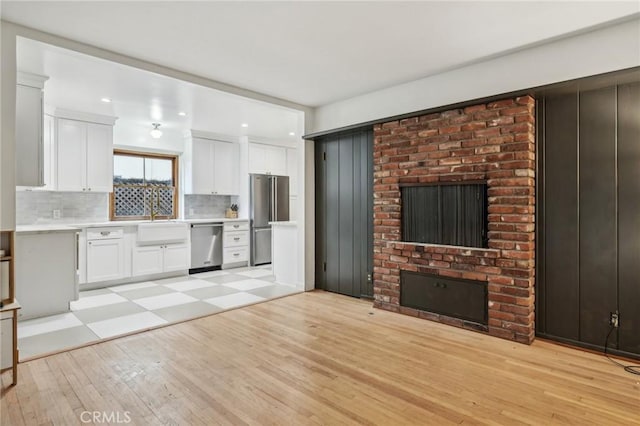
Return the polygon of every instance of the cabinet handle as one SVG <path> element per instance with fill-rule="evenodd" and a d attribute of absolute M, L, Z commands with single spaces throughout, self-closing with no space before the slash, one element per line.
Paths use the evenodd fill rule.
<path fill-rule="evenodd" d="M 234 241 L 238 241 L 241 239 L 238 237 L 234 237 Z"/>
<path fill-rule="evenodd" d="M 92 244 L 92 242 L 88 242 L 88 245 L 91 246 Z"/>
<path fill-rule="evenodd" d="M 234 253 L 233 256 L 236 257 L 240 255 L 239 253 Z"/>

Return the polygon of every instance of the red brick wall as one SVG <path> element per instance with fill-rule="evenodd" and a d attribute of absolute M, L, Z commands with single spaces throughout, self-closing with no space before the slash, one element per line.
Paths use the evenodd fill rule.
<path fill-rule="evenodd" d="M 485 332 L 503 338 L 529 343 L 534 339 L 534 173 L 535 169 L 534 98 L 524 96 L 375 125 L 374 133 L 374 306 L 380 308 Z M 488 190 L 489 249 L 484 249 L 401 242 L 401 205 L 399 184 L 462 181 L 467 180 L 487 180 Z M 488 282 L 488 326 L 399 306 L 400 269 Z"/>

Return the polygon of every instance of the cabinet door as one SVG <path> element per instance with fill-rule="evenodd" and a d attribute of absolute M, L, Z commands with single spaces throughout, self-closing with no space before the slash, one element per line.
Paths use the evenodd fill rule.
<path fill-rule="evenodd" d="M 287 175 L 287 166 L 286 149 L 282 147 L 277 147 L 271 146 L 266 149 L 266 156 L 267 170 L 270 174 L 275 175 Z"/>
<path fill-rule="evenodd" d="M 16 145 L 16 159 L 18 166 L 16 170 L 16 185 L 25 186 L 43 186 L 43 118 L 42 95 L 41 89 L 17 84 L 16 91 L 16 127 L 15 131 Z"/>
<path fill-rule="evenodd" d="M 212 143 L 214 151 L 214 163 L 213 170 L 214 176 L 213 180 L 214 186 L 214 191 L 216 194 L 235 195 L 239 194 L 238 181 L 239 153 L 238 144 L 217 141 Z"/>
<path fill-rule="evenodd" d="M 208 140 L 194 138 L 192 142 L 192 194 L 212 194 L 214 190 L 213 186 L 214 178 L 213 144 Z"/>
<path fill-rule="evenodd" d="M 166 272 L 185 270 L 189 269 L 189 247 L 185 244 L 173 244 L 164 246 L 164 250 L 163 271 Z"/>
<path fill-rule="evenodd" d="M 87 127 L 86 123 L 64 119 L 58 119 L 57 126 L 57 182 L 59 191 L 83 191 L 87 187 L 86 182 L 86 145 Z"/>
<path fill-rule="evenodd" d="M 286 175 L 290 177 L 290 196 L 296 196 L 298 193 L 298 170 L 297 149 L 289 148 L 286 150 L 287 168 Z"/>
<path fill-rule="evenodd" d="M 133 247 L 132 272 L 133 276 L 147 275 L 161 273 L 163 272 L 163 250 L 162 246 L 146 246 L 142 247 Z"/>
<path fill-rule="evenodd" d="M 112 126 L 99 124 L 87 123 L 87 153 L 86 161 L 87 167 L 86 190 L 94 192 L 111 192 L 113 189 L 113 141 Z"/>
<path fill-rule="evenodd" d="M 105 240 L 96 240 L 87 242 L 87 282 L 98 282 L 123 278 L 124 274 L 124 239 L 107 239 Z"/>
<path fill-rule="evenodd" d="M 266 174 L 268 170 L 267 169 L 267 165 L 266 150 L 264 145 L 254 144 L 249 144 L 249 173 L 262 174 Z"/>

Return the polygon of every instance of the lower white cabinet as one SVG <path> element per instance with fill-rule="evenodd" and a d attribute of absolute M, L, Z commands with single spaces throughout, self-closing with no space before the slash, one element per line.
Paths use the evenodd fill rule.
<path fill-rule="evenodd" d="M 168 244 L 164 245 L 137 246 L 133 248 L 132 274 L 136 276 L 156 274 L 166 272 L 185 270 L 189 268 L 189 256 L 190 252 L 188 244 Z"/>
<path fill-rule="evenodd" d="M 87 282 L 91 283 L 96 282 L 120 279 L 124 277 L 124 240 L 120 238 L 118 239 L 108 239 L 88 241 L 87 246 Z"/>
<path fill-rule="evenodd" d="M 225 222 L 223 229 L 223 265 L 231 265 L 239 263 L 247 263 L 249 259 L 249 225 L 248 221 Z"/>

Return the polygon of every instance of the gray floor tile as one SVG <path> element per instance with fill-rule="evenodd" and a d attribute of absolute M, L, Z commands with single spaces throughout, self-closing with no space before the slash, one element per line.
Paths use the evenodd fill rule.
<path fill-rule="evenodd" d="M 214 283 L 221 284 L 238 281 L 247 279 L 247 277 L 239 275 L 231 274 L 227 274 L 229 275 L 225 275 L 214 277 L 206 278 L 206 280 Z"/>
<path fill-rule="evenodd" d="M 82 297 L 86 297 L 100 295 L 112 293 L 108 288 L 103 288 L 101 289 L 89 290 L 85 291 L 83 290 L 81 291 L 81 295 Z"/>
<path fill-rule="evenodd" d="M 195 302 L 154 310 L 153 313 L 170 322 L 175 322 L 221 312 L 223 309 L 201 301 Z"/>
<path fill-rule="evenodd" d="M 118 293 L 122 296 L 132 300 L 148 297 L 160 295 L 168 293 L 174 292 L 174 290 L 161 286 L 144 288 L 141 289 L 128 291 Z"/>
<path fill-rule="evenodd" d="M 203 288 L 184 292 L 186 294 L 201 300 L 216 297 L 222 296 L 239 292 L 238 290 L 221 285 L 220 286 Z"/>
<path fill-rule="evenodd" d="M 280 297 L 285 295 L 298 293 L 301 291 L 296 288 L 288 286 L 280 285 L 272 285 L 272 286 L 257 288 L 252 290 L 248 290 L 247 292 L 260 297 L 269 298 Z"/>
<path fill-rule="evenodd" d="M 46 353 L 70 348 L 91 342 L 100 340 L 98 336 L 91 331 L 86 325 L 83 325 L 38 335 L 21 339 L 20 338 L 18 343 L 20 352 L 20 358 L 25 359 L 29 357 Z"/>
<path fill-rule="evenodd" d="M 79 319 L 86 324 L 87 323 L 95 322 L 118 317 L 137 313 L 145 311 L 144 308 L 132 302 L 128 302 L 119 303 L 111 305 L 94 308 L 84 309 L 85 310 L 74 311 L 74 315 Z"/>

